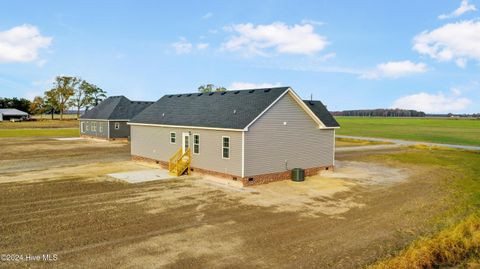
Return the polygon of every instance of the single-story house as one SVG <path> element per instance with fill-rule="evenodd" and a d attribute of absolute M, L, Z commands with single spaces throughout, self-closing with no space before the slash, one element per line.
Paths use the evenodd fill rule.
<path fill-rule="evenodd" d="M 11 120 L 13 121 L 18 120 L 18 121 L 26 119 L 30 116 L 29 115 L 28 113 L 17 109 L 12 108 L 9 108 L 5 109 L 0 109 L 0 121 L 4 121 Z"/>
<path fill-rule="evenodd" d="M 335 129 L 340 126 L 320 101 L 304 101 L 289 87 L 273 88 L 229 91 L 223 92 L 179 94 L 166 95 L 134 117 L 128 124 L 131 128 L 131 153 L 134 160 L 153 161 L 175 173 L 194 171 L 240 181 L 245 185 L 253 185 L 286 179 L 290 179 L 292 168 L 304 168 L 306 176 L 315 174 L 324 169 L 333 169 L 334 163 Z M 189 168 L 181 167 L 182 162 L 188 163 Z"/>
<path fill-rule="evenodd" d="M 83 137 L 89 137 L 110 140 L 127 140 L 130 136 L 130 127 L 126 124 L 133 117 L 155 102 L 139 101 L 132 101 L 124 96 L 110 96 L 92 109 L 85 112 L 80 118 L 80 135 Z"/>

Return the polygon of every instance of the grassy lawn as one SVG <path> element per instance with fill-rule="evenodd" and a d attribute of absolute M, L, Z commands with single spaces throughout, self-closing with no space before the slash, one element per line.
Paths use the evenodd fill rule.
<path fill-rule="evenodd" d="M 39 128 L 33 129 L 0 129 L 0 138 L 11 137 L 34 137 L 39 136 L 44 137 L 48 136 L 57 137 L 74 137 L 79 136 L 79 128 L 47 128 L 43 129 Z"/>
<path fill-rule="evenodd" d="M 451 187 L 455 206 L 443 216 L 439 217 L 439 231 L 435 233 L 418 239 L 405 249 L 398 252 L 394 256 L 372 265 L 369 269 L 390 268 L 438 268 L 444 266 L 460 265 L 465 266 L 469 263 L 478 264 L 480 256 L 480 152 L 474 152 L 444 149 L 430 150 L 420 147 L 413 147 L 410 151 L 381 156 L 385 160 L 399 161 L 403 163 L 415 165 L 434 166 L 445 168 L 453 172 L 446 184 Z"/>
<path fill-rule="evenodd" d="M 480 120 L 469 119 L 425 118 L 391 118 L 369 117 L 335 117 L 342 127 L 336 133 L 340 135 L 345 135 L 388 138 L 450 144 L 473 145 L 480 146 Z"/>
<path fill-rule="evenodd" d="M 14 122 L 6 121 L 0 122 L 0 129 L 24 129 L 45 128 L 78 128 L 80 123 L 76 120 L 56 120 L 44 119 L 42 120 L 30 121 Z"/>

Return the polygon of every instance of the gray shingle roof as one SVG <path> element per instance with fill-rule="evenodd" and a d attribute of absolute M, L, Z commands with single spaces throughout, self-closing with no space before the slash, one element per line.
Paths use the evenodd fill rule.
<path fill-rule="evenodd" d="M 314 101 L 304 100 L 305 103 L 324 124 L 327 127 L 340 127 L 340 126 L 333 116 L 331 114 L 323 104 L 321 101 Z"/>
<path fill-rule="evenodd" d="M 218 128 L 239 129 L 243 129 L 282 94 L 289 88 L 287 87 L 281 87 L 277 88 L 272 88 L 206 93 L 197 93 L 170 95 L 165 95 L 155 103 L 140 113 L 130 121 L 134 123 L 140 123 L 170 125 Z"/>
<path fill-rule="evenodd" d="M 131 101 L 124 96 L 111 96 L 106 99 L 96 106 L 82 115 L 80 119 L 93 119 L 116 120 L 129 120 L 149 106 L 155 102 L 137 101 Z"/>
<path fill-rule="evenodd" d="M 279 87 L 277 88 L 269 88 L 242 90 L 199 94 L 201 93 L 196 93 L 169 95 L 165 95 L 154 104 L 147 108 L 132 119 L 131 122 L 136 123 L 170 125 L 202 127 L 236 129 L 243 129 L 259 115 L 290 87 Z M 314 105 L 307 104 L 319 118 L 323 122 L 329 127 L 335 127 L 339 125 L 333 118 L 320 101 Z"/>
<path fill-rule="evenodd" d="M 0 114 L 7 116 L 28 116 L 28 113 L 22 111 L 17 109 L 12 108 L 8 108 L 6 109 L 0 109 Z"/>

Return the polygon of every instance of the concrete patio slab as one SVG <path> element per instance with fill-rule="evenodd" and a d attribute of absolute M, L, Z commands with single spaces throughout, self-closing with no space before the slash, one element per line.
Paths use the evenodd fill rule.
<path fill-rule="evenodd" d="M 157 169 L 146 169 L 148 170 L 143 170 L 128 172 L 108 174 L 108 176 L 125 181 L 131 183 L 139 183 L 158 180 L 164 180 L 176 178 L 175 176 L 171 176 L 168 172 L 167 170 Z"/>

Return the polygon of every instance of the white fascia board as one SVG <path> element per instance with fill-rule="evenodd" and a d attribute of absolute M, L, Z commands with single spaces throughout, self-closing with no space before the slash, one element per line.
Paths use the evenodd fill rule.
<path fill-rule="evenodd" d="M 236 131 L 241 132 L 244 130 L 240 129 L 220 128 L 211 127 L 207 127 L 189 126 L 169 125 L 159 124 L 155 124 L 137 123 L 133 123 L 129 122 L 126 124 L 136 126 L 134 125 L 141 126 L 145 126 L 162 127 L 175 128 L 194 129 L 202 129 L 211 130 L 230 131 Z"/>
<path fill-rule="evenodd" d="M 91 119 L 81 118 L 78 120 L 82 120 L 97 121 L 127 121 L 127 122 L 131 120 L 125 119 Z"/>

